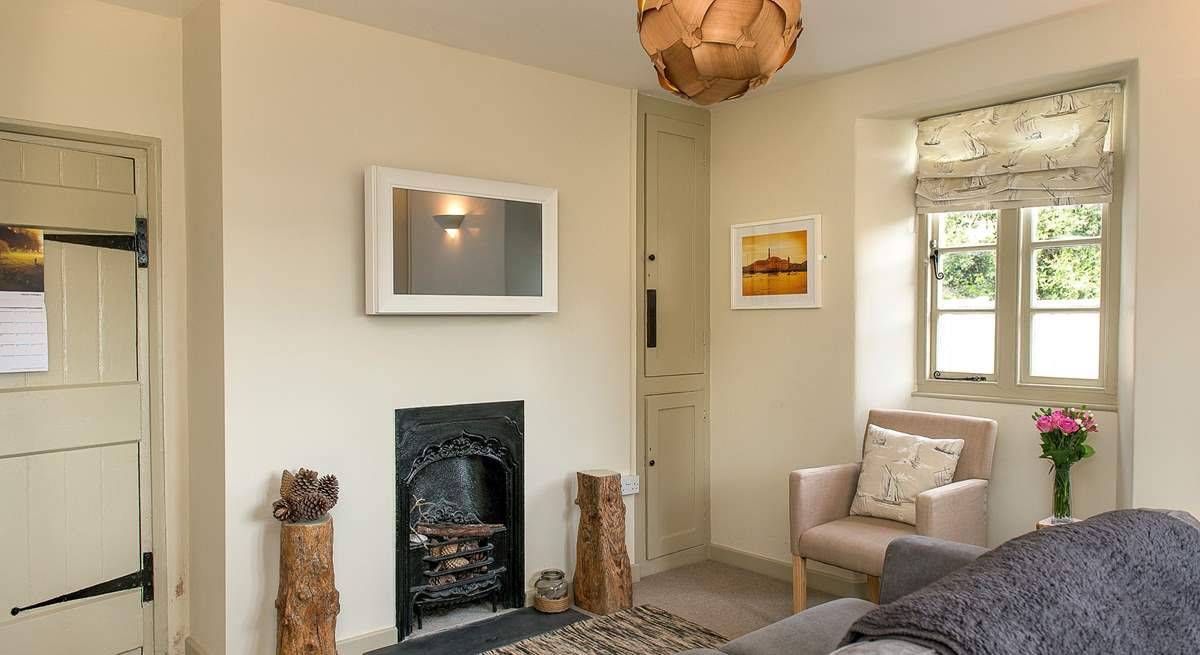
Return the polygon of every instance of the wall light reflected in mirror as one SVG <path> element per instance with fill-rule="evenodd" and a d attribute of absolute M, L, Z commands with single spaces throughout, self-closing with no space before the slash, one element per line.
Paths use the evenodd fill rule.
<path fill-rule="evenodd" d="M 448 236 L 455 239 L 459 236 L 461 226 L 465 218 L 465 214 L 438 214 L 433 216 L 433 220 L 445 231 Z"/>

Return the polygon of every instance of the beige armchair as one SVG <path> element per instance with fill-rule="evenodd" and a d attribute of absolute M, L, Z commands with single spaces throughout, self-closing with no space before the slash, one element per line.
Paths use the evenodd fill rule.
<path fill-rule="evenodd" d="M 898 537 L 914 534 L 981 546 L 987 545 L 987 493 L 997 432 L 996 421 L 989 419 L 899 410 L 871 410 L 868 423 L 880 427 L 932 438 L 961 438 L 965 442 L 952 483 L 920 494 L 916 500 L 916 525 L 877 518 L 849 514 L 860 471 L 859 463 L 798 470 L 790 474 L 791 549 L 793 554 L 793 607 L 797 613 L 806 607 L 806 564 L 809 559 L 866 574 L 870 599 L 877 603 L 884 558 L 889 543 Z"/>

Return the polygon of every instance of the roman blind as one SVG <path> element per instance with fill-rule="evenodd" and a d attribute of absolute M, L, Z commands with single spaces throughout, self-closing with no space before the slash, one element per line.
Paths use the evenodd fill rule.
<path fill-rule="evenodd" d="M 918 213 L 1110 202 L 1112 194 L 1113 154 L 1109 148 L 1110 123 L 1121 86 L 1116 83 L 932 118 L 918 122 L 918 171 L 916 202 Z"/>

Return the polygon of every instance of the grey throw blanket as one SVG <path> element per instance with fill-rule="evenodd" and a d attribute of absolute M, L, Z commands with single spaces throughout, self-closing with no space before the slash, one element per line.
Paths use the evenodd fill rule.
<path fill-rule="evenodd" d="M 1165 654 L 1200 653 L 1200 529 L 1168 514 L 1149 510 L 1120 510 L 1099 515 L 1080 523 L 1042 530 L 1014 538 L 927 587 L 866 614 L 854 624 L 842 644 L 868 639 L 891 638 L 917 643 L 953 655 L 1023 655 L 1041 653 Z"/>

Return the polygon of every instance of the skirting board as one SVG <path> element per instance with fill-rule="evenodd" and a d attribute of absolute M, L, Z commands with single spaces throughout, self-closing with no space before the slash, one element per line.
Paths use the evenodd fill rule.
<path fill-rule="evenodd" d="M 397 630 L 392 627 L 337 641 L 336 646 L 338 655 L 363 655 L 367 652 L 398 643 Z M 185 655 L 209 655 L 207 651 L 190 636 L 185 639 Z"/>
<path fill-rule="evenodd" d="M 338 641 L 336 645 L 338 655 L 362 655 L 367 652 L 398 643 L 398 633 L 396 627 L 390 627 Z"/>
<path fill-rule="evenodd" d="M 184 644 L 185 648 L 185 655 L 209 655 L 207 651 L 202 647 L 189 635 L 185 640 Z"/>
<path fill-rule="evenodd" d="M 398 643 L 397 630 L 393 627 L 338 641 L 336 645 L 338 655 L 362 655 L 366 652 Z M 189 636 L 185 641 L 185 655 L 209 655 L 193 638 Z"/>
<path fill-rule="evenodd" d="M 811 560 L 808 564 L 808 584 L 811 588 L 840 597 L 853 597 L 866 598 L 865 576 Z M 792 581 L 792 566 L 790 562 L 784 562 L 726 546 L 711 544 L 709 548 L 709 555 L 712 560 L 788 582 Z"/>
<path fill-rule="evenodd" d="M 637 565 L 637 579 L 676 568 L 704 561 L 709 559 L 709 545 L 703 545 L 642 562 Z"/>

